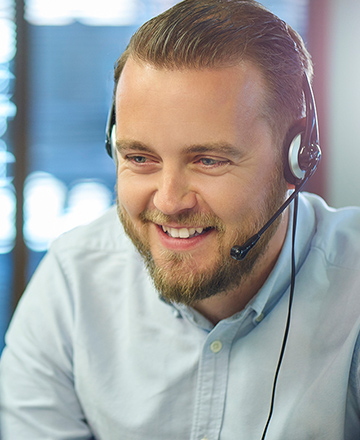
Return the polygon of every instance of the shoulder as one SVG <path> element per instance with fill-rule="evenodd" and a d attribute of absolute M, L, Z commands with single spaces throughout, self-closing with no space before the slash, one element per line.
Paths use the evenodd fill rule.
<path fill-rule="evenodd" d="M 77 284 L 91 284 L 95 285 L 94 278 L 99 279 L 112 276 L 117 279 L 128 275 L 130 270 L 142 271 L 142 259 L 130 240 L 125 233 L 118 217 L 115 206 L 109 209 L 104 215 L 89 224 L 77 227 L 70 231 L 65 233 L 53 242 L 44 260 L 53 267 L 58 267 L 67 278 Z"/>
<path fill-rule="evenodd" d="M 86 225 L 79 226 L 63 234 L 52 243 L 51 250 L 59 251 L 75 249 L 81 252 L 93 251 L 118 252 L 132 247 L 131 243 L 124 232 L 116 211 L 116 206 L 112 206 L 108 211 L 99 218 L 92 222 Z"/>
<path fill-rule="evenodd" d="M 312 242 L 311 247 L 321 252 L 329 263 L 342 267 L 354 268 L 359 266 L 360 256 L 360 207 L 348 207 L 337 209 L 329 207 L 323 199 L 313 194 L 307 193 L 302 194 L 302 201 L 307 207 L 308 211 L 312 211 L 315 219 L 315 231 Z"/>
<path fill-rule="evenodd" d="M 101 314 L 110 315 L 109 310 L 118 311 L 115 320 L 119 318 L 119 310 L 125 310 L 124 302 L 131 301 L 136 302 L 134 291 L 135 286 L 139 299 L 153 288 L 141 257 L 130 240 L 125 234 L 114 207 L 98 219 L 86 225 L 78 227 L 64 234 L 55 240 L 34 274 L 23 297 L 21 310 L 36 310 L 40 303 L 42 309 L 49 313 L 67 316 L 70 322 L 74 319 L 80 328 L 86 328 L 89 322 L 94 323 Z"/>

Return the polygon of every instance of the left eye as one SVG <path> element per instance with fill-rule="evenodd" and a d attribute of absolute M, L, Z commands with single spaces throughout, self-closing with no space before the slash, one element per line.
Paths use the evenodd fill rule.
<path fill-rule="evenodd" d="M 218 159 L 208 158 L 202 158 L 198 161 L 203 165 L 208 167 L 215 166 L 219 166 L 223 165 L 228 162 L 223 160 Z"/>

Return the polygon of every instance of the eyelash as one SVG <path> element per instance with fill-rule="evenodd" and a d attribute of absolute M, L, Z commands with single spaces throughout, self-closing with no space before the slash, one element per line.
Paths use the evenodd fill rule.
<path fill-rule="evenodd" d="M 143 159 L 147 160 L 148 159 L 144 156 L 138 155 L 134 155 L 136 156 L 127 156 L 126 159 L 136 164 L 142 165 L 140 164 L 146 163 L 143 161 L 137 161 L 137 159 L 139 159 L 143 160 Z"/>
<path fill-rule="evenodd" d="M 202 163 L 204 166 L 209 168 L 214 167 L 218 167 L 223 166 L 229 163 L 229 161 L 227 160 L 216 159 L 210 158 L 204 157 L 206 158 L 201 158 L 197 161 Z M 212 164 L 207 164 L 207 165 L 204 163 L 205 161 L 212 162 Z"/>

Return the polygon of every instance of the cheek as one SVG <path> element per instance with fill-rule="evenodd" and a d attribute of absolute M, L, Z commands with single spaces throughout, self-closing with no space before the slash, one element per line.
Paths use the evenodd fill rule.
<path fill-rule="evenodd" d="M 118 200 L 120 204 L 127 212 L 132 219 L 136 218 L 147 206 L 149 199 L 151 196 L 151 192 L 147 189 L 147 185 L 138 181 L 119 174 L 117 178 L 117 186 L 116 184 Z"/>
<path fill-rule="evenodd" d="M 217 191 L 217 196 L 222 202 L 222 214 L 218 215 L 222 218 L 227 218 L 227 223 L 236 225 L 245 221 L 255 221 L 261 219 L 262 215 L 267 215 L 267 210 L 269 203 L 274 202 L 276 207 L 283 191 L 281 183 L 282 181 L 279 172 L 274 164 L 271 163 L 259 169 L 251 169 L 251 172 L 245 171 L 238 174 L 222 188 Z M 213 199 L 216 200 L 216 195 Z"/>
<path fill-rule="evenodd" d="M 254 212 L 254 188 L 250 189 L 241 184 L 240 179 L 233 179 L 230 183 L 223 185 L 215 185 L 203 195 L 204 200 L 209 208 L 216 216 L 220 218 L 225 225 L 230 228 L 238 226 L 250 213 L 251 216 Z"/>

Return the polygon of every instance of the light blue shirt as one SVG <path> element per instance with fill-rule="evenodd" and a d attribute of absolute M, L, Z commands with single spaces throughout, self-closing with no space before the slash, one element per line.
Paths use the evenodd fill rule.
<path fill-rule="evenodd" d="M 214 326 L 198 313 L 188 307 L 170 305 L 159 299 L 137 252 L 123 232 L 114 208 L 96 222 L 66 234 L 54 243 L 29 285 L 18 307 L 8 333 L 1 363 L 1 431 L 3 440 L 77 440 L 84 439 L 111 440 L 260 440 L 269 409 L 272 386 L 286 320 L 290 279 L 291 227 L 276 265 L 263 287 L 244 310 Z M 360 327 L 360 208 L 332 210 L 317 196 L 300 195 L 296 253 L 297 274 L 290 332 L 276 392 L 275 409 L 266 440 L 354 440 L 360 438 L 360 354 L 358 338 Z"/>

